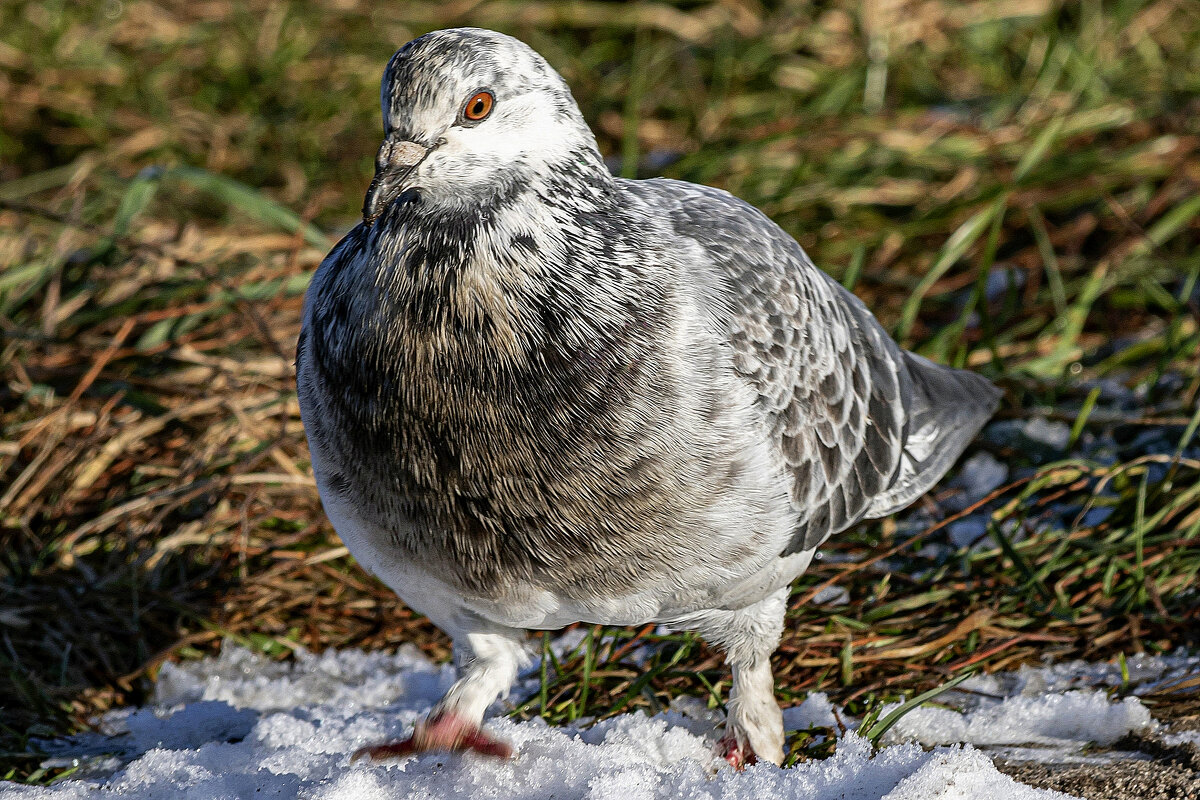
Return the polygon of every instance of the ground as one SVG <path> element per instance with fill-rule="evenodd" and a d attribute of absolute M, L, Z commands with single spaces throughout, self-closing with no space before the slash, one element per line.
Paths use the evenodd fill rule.
<path fill-rule="evenodd" d="M 1153 719 L 1143 699 L 1197 675 L 1200 656 L 1134 657 L 1123 665 L 1076 662 L 974 676 L 938 697 L 937 705 L 913 709 L 880 736 L 872 732 L 870 719 L 858 719 L 817 692 L 783 713 L 787 730 L 833 744 L 832 753 L 799 759 L 785 770 L 765 763 L 736 772 L 716 751 L 722 712 L 692 697 L 680 696 L 664 711 L 648 717 L 642 710 L 550 727 L 541 718 L 523 722 L 503 718 L 505 709 L 540 691 L 542 668 L 537 662 L 523 674 L 508 703 L 498 703 L 488 729 L 513 745 L 516 757 L 504 760 L 469 754 L 432 753 L 375 763 L 351 760 L 356 748 L 407 733 L 455 678 L 452 668 L 433 664 L 410 645 L 393 654 L 353 650 L 299 653 L 294 661 L 281 663 L 228 642 L 219 657 L 164 666 L 151 708 L 114 710 L 100 719 L 97 731 L 41 744 L 50 754 L 47 764 L 70 771 L 50 787 L 0 786 L 2 799 L 133 798 L 287 796 L 356 800 L 379 797 L 622 798 L 626 800 L 679 797 L 853 798 L 857 800 L 1002 800 L 1061 797 L 1012 780 L 1004 771 L 1034 786 L 1050 785 L 1084 798 L 1186 797 L 1197 788 L 1198 736 L 1171 730 Z M 562 660 L 588 645 L 578 630 L 548 640 L 544 658 Z M 629 651 L 635 660 L 649 661 L 661 643 L 644 642 Z"/>

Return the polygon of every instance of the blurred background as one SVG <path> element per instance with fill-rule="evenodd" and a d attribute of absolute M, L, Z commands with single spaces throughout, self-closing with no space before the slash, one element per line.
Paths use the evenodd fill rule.
<path fill-rule="evenodd" d="M 1200 450 L 1195 443 L 1200 372 L 1200 6 L 1189 0 L 1059 2 L 1052 0 L 617 3 L 597 2 L 271 2 L 99 0 L 90 3 L 0 1 L 0 777 L 44 782 L 64 773 L 37 767 L 37 739 L 76 729 L 103 708 L 144 701 L 163 660 L 195 658 L 231 640 L 279 659 L 305 648 L 417 646 L 446 659 L 449 643 L 353 563 L 320 511 L 298 414 L 292 366 L 303 288 L 324 254 L 357 220 L 381 135 L 377 86 L 388 57 L 405 41 L 434 28 L 468 25 L 496 28 L 526 40 L 567 78 L 614 172 L 633 178 L 663 175 L 723 187 L 761 208 L 801 242 L 818 264 L 861 296 L 902 343 L 936 360 L 979 369 L 1006 389 L 1005 405 L 962 469 L 907 513 L 839 536 L 798 585 L 775 670 L 785 705 L 819 687 L 858 714 L 972 668 L 1001 669 L 1047 657 L 1099 659 L 1199 644 Z M 687 693 L 717 707 L 728 689 L 720 657 L 691 636 L 599 629 L 552 671 L 545 691 L 513 712 L 556 720 L 662 706 Z M 1195 691 L 1149 699 L 1158 717 L 1200 713 Z M 624 663 L 632 636 L 661 642 L 648 664 Z M 829 744 L 799 736 L 792 751 L 816 756 Z"/>

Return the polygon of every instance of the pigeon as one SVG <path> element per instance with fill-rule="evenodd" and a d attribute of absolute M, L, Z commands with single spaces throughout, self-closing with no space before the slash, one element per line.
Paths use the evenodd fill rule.
<path fill-rule="evenodd" d="M 736 766 L 783 760 L 783 728 L 769 660 L 781 638 L 790 585 L 827 538 L 861 521 L 893 513 L 922 495 L 945 473 L 997 407 L 999 391 L 980 375 L 939 366 L 896 345 L 860 300 L 814 266 L 799 244 L 754 207 L 719 189 L 666 179 L 628 180 L 612 177 L 564 79 L 531 47 L 500 32 L 465 28 L 435 31 L 405 44 L 387 63 L 381 89 L 384 135 L 359 223 L 325 257 L 307 291 L 297 352 L 298 397 L 320 498 L 331 522 L 357 561 L 452 638 L 459 678 L 407 739 L 370 746 L 356 753 L 378 759 L 445 749 L 510 757 L 513 747 L 481 726 L 485 714 L 530 662 L 527 633 L 581 623 L 614 626 L 657 624 L 696 632 L 726 653 L 733 677 L 718 753 Z"/>

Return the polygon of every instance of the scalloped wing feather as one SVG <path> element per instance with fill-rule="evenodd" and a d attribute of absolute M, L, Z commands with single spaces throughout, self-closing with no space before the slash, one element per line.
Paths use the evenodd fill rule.
<path fill-rule="evenodd" d="M 758 210 L 722 190 L 667 180 L 624 182 L 626 188 L 662 211 L 678 235 L 693 239 L 709 254 L 710 263 L 693 265 L 694 270 L 716 270 L 717 276 L 700 275 L 697 282 L 721 287 L 711 310 L 729 329 L 735 368 L 757 393 L 768 427 L 793 478 L 790 497 L 801 521 L 787 553 L 813 549 L 830 536 L 865 518 L 881 516 L 906 505 L 929 488 L 949 467 L 995 409 L 998 391 L 980 376 L 939 366 L 906 352 L 889 337 L 860 300 L 814 266 L 798 243 Z"/>

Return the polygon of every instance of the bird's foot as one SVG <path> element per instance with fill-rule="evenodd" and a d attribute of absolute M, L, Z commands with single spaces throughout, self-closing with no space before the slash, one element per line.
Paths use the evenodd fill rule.
<path fill-rule="evenodd" d="M 352 762 L 364 757 L 374 761 L 432 751 L 472 751 L 499 758 L 510 758 L 513 754 L 513 749 L 509 744 L 484 731 L 480 726 L 452 713 L 444 713 L 417 724 L 411 737 L 405 740 L 361 748 L 352 755 Z"/>
<path fill-rule="evenodd" d="M 740 743 L 737 737 L 731 733 L 728 733 L 717 742 L 716 752 L 737 770 L 741 771 L 747 766 L 756 764 L 758 760 L 757 756 L 748 743 Z"/>

